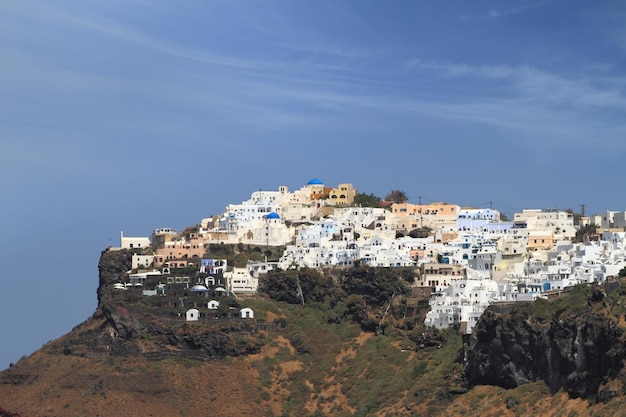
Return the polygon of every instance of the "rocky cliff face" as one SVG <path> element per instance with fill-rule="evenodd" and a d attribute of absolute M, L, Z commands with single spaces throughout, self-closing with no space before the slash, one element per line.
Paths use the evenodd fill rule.
<path fill-rule="evenodd" d="M 109 287 L 118 281 L 126 275 L 127 271 L 131 270 L 132 262 L 132 252 L 129 250 L 122 250 L 116 251 L 106 250 L 102 252 L 98 265 L 99 275 L 99 283 L 97 291 L 98 301 L 98 306 L 103 305 L 101 304 L 111 298 L 106 296 L 110 294 Z"/>
<path fill-rule="evenodd" d="M 482 316 L 473 333 L 464 343 L 464 361 L 465 377 L 470 385 L 482 384 L 513 388 L 529 382 L 544 381 L 553 393 L 563 388 L 571 397 L 594 398 L 603 401 L 617 394 L 613 388 L 609 389 L 607 384 L 618 376 L 626 358 L 623 330 L 618 326 L 615 316 L 610 316 L 602 289 L 596 289 L 589 294 L 586 308 L 575 313 L 560 310 L 565 302 L 551 306 L 546 302 L 552 316 L 548 321 L 543 317 L 535 317 L 524 308 L 513 307 L 508 311 L 489 309 Z"/>

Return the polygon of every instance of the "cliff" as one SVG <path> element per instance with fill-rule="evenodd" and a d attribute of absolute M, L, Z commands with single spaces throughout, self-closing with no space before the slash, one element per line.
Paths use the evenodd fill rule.
<path fill-rule="evenodd" d="M 581 397 L 597 401 L 606 401 L 622 392 L 623 386 L 621 379 L 626 352 L 624 348 L 624 328 L 617 323 L 624 320 L 621 314 L 621 299 L 618 293 L 609 299 L 602 287 L 581 287 L 576 288 L 571 296 L 555 302 L 539 301 L 530 305 L 511 305 L 507 308 L 491 308 L 484 313 L 471 335 L 464 342 L 464 370 L 467 381 L 470 385 L 488 384 L 508 388 L 514 388 L 531 382 L 544 381 L 553 394 L 564 389 L 572 398 Z"/>
<path fill-rule="evenodd" d="M 601 288 L 579 288 L 563 299 L 489 309 L 481 318 L 472 336 L 463 340 L 456 330 L 440 331 L 423 328 L 425 308 L 407 306 L 401 279 L 394 270 L 358 268 L 347 270 L 337 278 L 314 271 L 288 271 L 270 276 L 262 286 L 264 294 L 243 300 L 221 298 L 223 309 L 197 322 L 188 322 L 178 314 L 191 306 L 201 307 L 207 299 L 171 285 L 167 295 L 146 297 L 138 287 L 115 291 L 113 284 L 126 278 L 132 256 L 129 251 L 103 251 L 99 264 L 98 307 L 92 316 L 68 333 L 0 373 L 0 415 L 30 417 L 121 415 L 128 416 L 371 416 L 566 416 L 619 415 L 626 405 L 624 394 L 624 289 L 608 294 Z M 244 304 L 255 310 L 254 320 L 243 320 L 231 314 Z M 304 306 L 296 295 L 298 281 L 307 298 Z"/>

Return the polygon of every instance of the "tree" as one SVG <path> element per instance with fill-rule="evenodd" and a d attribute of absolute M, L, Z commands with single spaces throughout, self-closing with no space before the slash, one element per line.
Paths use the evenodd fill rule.
<path fill-rule="evenodd" d="M 408 198 L 405 192 L 400 190 L 393 190 L 385 197 L 385 201 L 389 201 L 395 203 L 405 203 L 408 199 Z"/>
<path fill-rule="evenodd" d="M 299 270 L 277 271 L 270 271 L 265 275 L 263 280 L 260 284 L 259 292 L 267 294 L 271 298 L 277 301 L 284 301 L 291 304 L 296 304 L 312 302 L 323 302 L 328 295 L 330 301 L 345 296 L 342 292 L 335 284 L 331 277 L 326 277 L 316 270 L 308 268 L 303 268 Z"/>
<path fill-rule="evenodd" d="M 577 230 L 575 236 L 573 240 L 573 242 L 577 243 L 587 241 L 589 240 L 590 236 L 596 234 L 598 226 L 593 224 L 589 224 L 581 227 Z"/>
<path fill-rule="evenodd" d="M 354 206 L 371 207 L 375 208 L 380 207 L 381 199 L 377 196 L 372 193 L 368 194 L 362 193 L 358 193 L 354 199 Z"/>
<path fill-rule="evenodd" d="M 564 211 L 573 216 L 573 222 L 575 226 L 580 224 L 580 221 L 582 217 L 582 214 L 580 213 L 575 213 L 573 209 L 571 208 L 566 208 Z"/>
<path fill-rule="evenodd" d="M 405 270 L 398 268 L 377 268 L 365 266 L 360 266 L 347 269 L 342 279 L 341 286 L 345 293 L 350 294 L 356 294 L 361 296 L 368 306 L 381 307 L 391 300 L 392 295 L 401 295 L 408 294 L 409 290 L 406 276 L 410 276 L 411 283 L 413 279 L 412 273 L 407 274 Z"/>

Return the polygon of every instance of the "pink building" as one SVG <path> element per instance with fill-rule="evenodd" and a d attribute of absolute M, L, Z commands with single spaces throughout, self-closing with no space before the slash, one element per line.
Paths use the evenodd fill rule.
<path fill-rule="evenodd" d="M 156 250 L 154 261 L 155 266 L 161 266 L 167 262 L 171 264 L 175 261 L 180 261 L 175 263 L 177 267 L 182 262 L 188 265 L 188 264 L 192 259 L 196 258 L 198 263 L 205 252 L 204 243 L 204 239 L 198 238 L 187 241 L 173 241 L 165 242 L 165 246 Z"/>

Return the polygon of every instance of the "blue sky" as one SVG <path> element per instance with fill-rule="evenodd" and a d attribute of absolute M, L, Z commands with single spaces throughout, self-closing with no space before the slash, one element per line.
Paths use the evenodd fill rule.
<path fill-rule="evenodd" d="M 97 262 L 102 249 L 119 243 L 119 234 L 146 236 L 157 226 L 181 229 L 246 198 L 257 189 L 298 188 L 315 176 L 331 186 L 350 181 L 361 191 L 383 196 L 392 189 L 403 189 L 413 202 L 444 201 L 499 209 L 509 214 L 524 208 L 586 208 L 587 214 L 626 209 L 621 186 L 626 146 L 626 3 L 620 0 L 486 1 L 241 1 L 38 1 L 0 2 L 0 251 L 3 268 L 0 272 L 0 370 L 91 316 L 96 306 Z"/>

